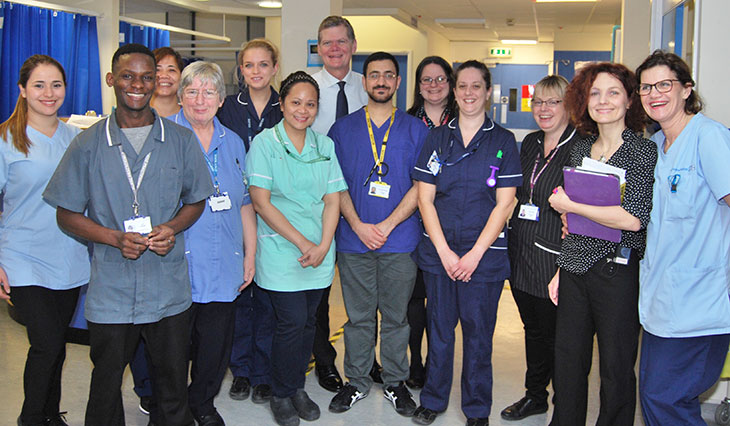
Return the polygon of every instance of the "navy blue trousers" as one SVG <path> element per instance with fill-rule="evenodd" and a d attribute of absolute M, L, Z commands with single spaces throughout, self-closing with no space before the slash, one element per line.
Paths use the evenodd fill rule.
<path fill-rule="evenodd" d="M 428 349 L 426 383 L 420 394 L 421 406 L 439 412 L 447 409 L 452 382 L 455 338 L 455 330 L 457 323 L 461 322 L 463 341 L 463 361 L 461 381 L 462 410 L 467 418 L 476 418 L 489 417 L 492 404 L 492 341 L 496 320 L 498 304 L 503 288 L 503 282 L 454 282 L 447 275 L 435 274 L 423 271 L 427 297 Z"/>
<path fill-rule="evenodd" d="M 235 302 L 236 306 L 233 342 L 229 367 L 234 377 L 247 377 L 253 386 L 271 383 L 271 369 L 270 364 L 271 348 L 275 325 L 274 313 L 270 298 L 268 293 L 252 282 L 238 297 Z"/>
<path fill-rule="evenodd" d="M 643 331 L 640 366 L 640 401 L 646 426 L 673 425 L 706 425 L 701 416 L 701 409 L 698 397 L 717 381 L 725 360 L 730 342 L 730 334 L 682 338 L 662 338 Z"/>

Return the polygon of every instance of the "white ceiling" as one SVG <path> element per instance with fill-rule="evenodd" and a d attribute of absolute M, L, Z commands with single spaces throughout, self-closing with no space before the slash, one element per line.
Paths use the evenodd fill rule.
<path fill-rule="evenodd" d="M 531 0 L 343 0 L 344 15 L 390 15 L 409 25 L 413 24 L 420 28 L 427 27 L 441 34 L 451 41 L 492 41 L 502 39 L 537 39 L 542 42 L 552 42 L 561 31 L 573 34 L 605 32 L 607 27 L 621 23 L 621 0 L 600 0 L 594 3 L 536 3 Z M 280 11 L 259 8 L 254 0 L 211 0 L 203 2 L 191 0 L 120 0 L 121 14 L 193 10 L 202 12 L 236 14 L 258 16 L 278 16 Z M 487 28 L 447 28 L 437 23 L 436 19 L 483 19 Z"/>

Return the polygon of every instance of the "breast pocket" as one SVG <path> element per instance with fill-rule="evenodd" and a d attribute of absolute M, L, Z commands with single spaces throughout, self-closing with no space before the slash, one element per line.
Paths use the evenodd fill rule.
<path fill-rule="evenodd" d="M 159 178 L 160 202 L 164 208 L 175 208 L 180 201 L 180 199 L 182 192 L 182 178 L 180 169 L 173 166 L 161 168 Z"/>
<path fill-rule="evenodd" d="M 695 210 L 701 206 L 695 206 L 696 200 L 696 192 L 698 177 L 696 171 L 680 171 L 682 172 L 672 173 L 659 184 L 664 186 L 661 190 L 666 191 L 664 210 L 668 219 L 673 220 L 686 219 L 695 215 Z M 676 183 L 675 192 L 671 192 L 673 187 L 672 182 Z"/>

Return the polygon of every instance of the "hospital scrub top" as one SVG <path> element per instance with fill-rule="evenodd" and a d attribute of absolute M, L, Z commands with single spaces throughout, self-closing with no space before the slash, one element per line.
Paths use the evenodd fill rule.
<path fill-rule="evenodd" d="M 32 143 L 27 156 L 14 148 L 9 131 L 6 140 L 0 140 L 0 192 L 4 193 L 4 208 L 0 218 L 0 264 L 8 276 L 9 284 L 17 287 L 34 285 L 56 290 L 66 290 L 86 284 L 89 280 L 90 264 L 86 243 L 76 239 L 59 229 L 56 219 L 56 209 L 43 200 L 42 193 L 70 142 L 79 133 L 79 129 L 59 121 L 54 135 L 50 138 L 30 126 L 26 126 L 26 133 Z"/>
<path fill-rule="evenodd" d="M 235 133 L 222 125 L 218 119 L 214 117 L 213 122 L 214 129 L 208 152 L 203 152 L 214 184 L 218 183 L 220 193 L 226 193 L 231 201 L 231 209 L 213 212 L 208 202 L 199 219 L 185 231 L 185 250 L 192 287 L 192 298 L 194 303 L 225 302 L 234 301 L 243 282 L 243 259 L 244 255 L 241 207 L 251 203 L 244 177 L 245 154 L 243 143 Z M 174 122 L 192 130 L 182 110 L 170 118 Z"/>
<path fill-rule="evenodd" d="M 222 107 L 217 111 L 217 117 L 223 125 L 232 130 L 242 139 L 247 153 L 254 137 L 260 133 L 263 129 L 270 128 L 279 122 L 282 118 L 278 93 L 272 87 L 269 100 L 267 104 L 259 117 L 254 105 L 250 98 L 249 89 L 245 87 L 241 92 L 236 95 L 231 95 L 226 97 Z"/>
<path fill-rule="evenodd" d="M 282 121 L 273 128 L 264 130 L 254 139 L 246 160 L 246 167 L 249 184 L 271 191 L 271 202 L 304 237 L 316 244 L 320 244 L 322 232 L 322 214 L 324 207 L 323 195 L 346 190 L 347 187 L 334 151 L 334 144 L 330 138 L 307 129 L 305 143 L 300 155 L 288 139 Z M 274 291 L 289 292 L 327 288 L 334 278 L 334 265 L 335 241 L 331 246 L 321 265 L 317 267 L 302 268 L 297 260 L 302 255 L 296 246 L 277 233 L 259 216 L 257 224 L 256 283 L 262 288 Z M 305 163 L 317 159 L 324 161 Z M 276 128 L 282 139 L 277 138 Z"/>
<path fill-rule="evenodd" d="M 730 283 L 730 207 L 721 199 L 730 193 L 730 131 L 724 126 L 699 113 L 692 118 L 665 154 L 663 149 L 665 137 L 661 131 L 650 138 L 657 144 L 658 159 L 654 175 L 653 207 L 648 228 L 645 256 L 640 265 L 640 287 L 639 310 L 641 324 L 651 334 L 667 338 L 680 338 L 730 333 L 730 300 L 727 293 Z"/>
<path fill-rule="evenodd" d="M 413 179 L 436 185 L 434 203 L 445 238 L 451 250 L 461 257 L 474 246 L 496 204 L 496 189 L 503 187 L 516 187 L 522 185 L 522 173 L 514 135 L 494 122 L 485 114 L 484 122 L 466 148 L 458 125 L 458 117 L 453 119 L 445 126 L 438 127 L 429 133 L 412 174 Z M 472 276 L 475 282 L 496 282 L 506 279 L 510 272 L 507 250 L 506 225 L 483 256 Z M 414 254 L 414 258 L 421 269 L 434 274 L 446 275 L 436 250 L 429 237 L 424 233 Z"/>

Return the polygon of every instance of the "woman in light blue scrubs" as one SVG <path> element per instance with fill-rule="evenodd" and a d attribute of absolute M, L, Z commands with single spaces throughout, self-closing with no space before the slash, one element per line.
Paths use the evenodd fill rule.
<path fill-rule="evenodd" d="M 89 259 L 86 245 L 63 233 L 57 225 L 55 208 L 44 202 L 41 195 L 70 142 L 81 131 L 58 120 L 57 113 L 65 98 L 66 80 L 63 68 L 55 59 L 44 55 L 33 55 L 21 67 L 18 85 L 21 91 L 14 111 L 9 119 L 0 125 L 0 191 L 4 193 L 3 211 L 0 217 L 0 299 L 10 299 L 26 327 L 30 346 L 24 372 L 24 386 L 25 398 L 17 425 L 65 425 L 59 410 L 61 395 L 61 374 L 65 356 L 65 332 L 75 310 L 80 287 L 89 281 Z"/>
<path fill-rule="evenodd" d="M 689 67 L 678 55 L 657 50 L 640 65 L 636 72 L 640 82 L 638 91 L 645 112 L 662 127 L 652 138 L 658 148 L 658 160 L 654 175 L 653 203 L 647 235 L 646 254 L 640 265 L 639 317 L 644 329 L 642 340 L 640 371 L 640 397 L 645 423 L 649 425 L 703 424 L 698 396 L 711 387 L 719 377 L 730 344 L 730 300 L 728 293 L 730 282 L 730 172 L 730 131 L 722 124 L 708 118 L 701 113 L 702 103 L 695 90 Z"/>
<path fill-rule="evenodd" d="M 186 255 L 192 286 L 191 365 L 191 382 L 189 386 L 189 406 L 199 424 L 222 425 L 223 421 L 214 405 L 214 398 L 218 394 L 229 362 L 233 338 L 236 306 L 234 302 L 240 291 L 250 284 L 255 273 L 256 221 L 246 186 L 244 173 L 245 153 L 243 142 L 233 131 L 223 126 L 215 116 L 225 97 L 225 85 L 220 67 L 215 63 L 200 61 L 189 65 L 182 71 L 178 94 L 183 109 L 169 119 L 194 131 L 204 154 L 216 192 L 208 199 L 203 215 L 185 232 Z"/>

